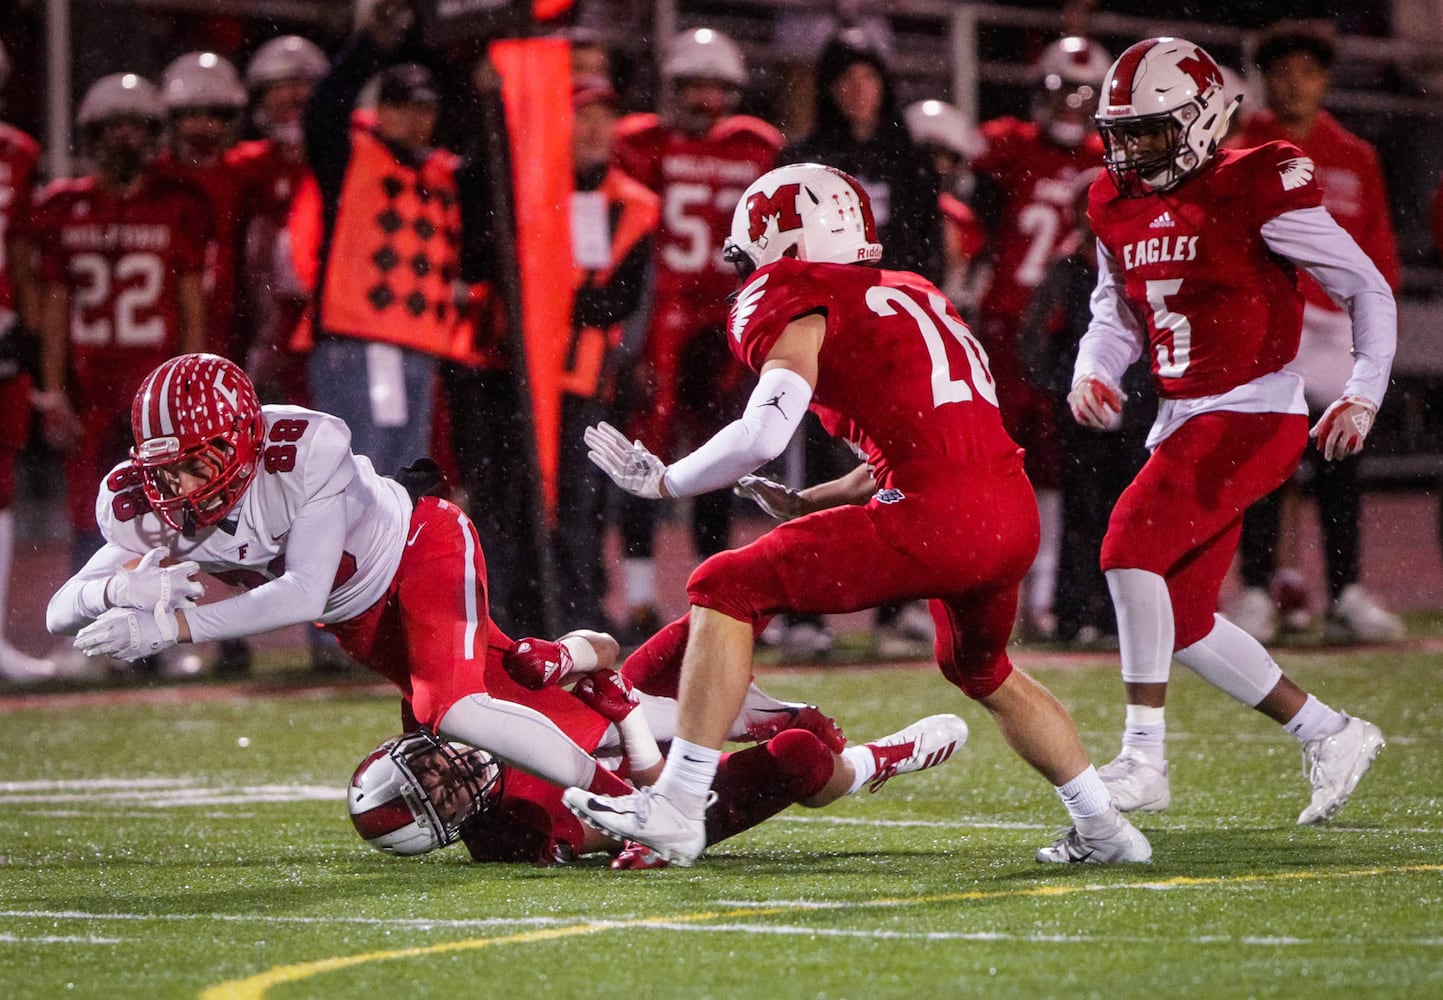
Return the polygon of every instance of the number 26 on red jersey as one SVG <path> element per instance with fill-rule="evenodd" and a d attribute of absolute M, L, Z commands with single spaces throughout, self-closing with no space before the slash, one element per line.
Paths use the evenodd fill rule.
<path fill-rule="evenodd" d="M 985 351 L 966 326 L 949 314 L 947 300 L 939 293 L 929 293 L 925 307 L 915 298 L 898 288 L 878 285 L 868 289 L 865 299 L 868 308 L 879 317 L 897 316 L 899 309 L 912 319 L 925 344 L 932 365 L 931 382 L 934 409 L 948 403 L 963 402 L 979 397 L 993 406 L 998 406 L 995 384 L 988 368 Z M 943 330 L 961 346 L 969 371 L 965 377 L 954 377 Z"/>

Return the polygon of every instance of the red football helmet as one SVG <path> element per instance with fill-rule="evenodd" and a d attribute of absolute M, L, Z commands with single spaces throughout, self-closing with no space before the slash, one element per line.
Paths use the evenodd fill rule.
<path fill-rule="evenodd" d="M 349 813 L 357 832 L 370 845 L 386 853 L 409 856 L 425 853 L 456 841 L 464 824 L 492 808 L 499 802 L 502 784 L 501 766 L 492 754 L 465 745 L 445 742 L 425 729 L 386 741 L 364 759 L 352 776 L 348 795 Z"/>
<path fill-rule="evenodd" d="M 149 374 L 136 394 L 132 408 L 132 430 L 137 445 L 131 450 L 131 461 L 144 473 L 143 489 L 154 511 L 171 527 L 189 535 L 197 528 L 216 524 L 237 504 L 254 474 L 265 431 L 261 406 L 249 377 L 230 360 L 211 354 L 185 354 L 164 362 Z M 200 484 L 187 487 L 180 478 L 181 473 Z"/>

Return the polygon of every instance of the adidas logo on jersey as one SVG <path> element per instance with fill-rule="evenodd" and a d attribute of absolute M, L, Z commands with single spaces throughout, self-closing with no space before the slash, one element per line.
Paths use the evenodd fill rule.
<path fill-rule="evenodd" d="M 1298 157 L 1289 159 L 1279 164 L 1279 168 L 1283 189 L 1289 191 L 1302 187 L 1312 180 L 1315 168 L 1312 160 L 1307 157 Z"/>
<path fill-rule="evenodd" d="M 1171 228 L 1177 225 L 1168 211 L 1165 211 L 1152 221 L 1149 226 L 1150 229 Z"/>

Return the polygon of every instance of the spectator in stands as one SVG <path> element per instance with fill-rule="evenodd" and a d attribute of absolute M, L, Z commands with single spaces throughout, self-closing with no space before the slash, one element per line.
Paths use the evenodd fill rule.
<path fill-rule="evenodd" d="M 662 198 L 662 219 L 654 241 L 651 318 L 643 358 L 627 379 L 636 401 L 629 420 L 631 433 L 656 453 L 669 456 L 686 443 L 697 444 L 720 428 L 749 387 L 748 373 L 729 356 L 724 328 L 736 274 L 719 254 L 738 195 L 753 180 L 772 167 L 784 141 L 777 129 L 758 119 L 736 113 L 748 75 L 741 52 L 731 38 L 709 27 L 678 34 L 667 46 L 660 71 L 675 100 L 668 115 L 634 114 L 622 119 L 616 143 L 616 164 Z M 637 644 L 659 628 L 653 547 L 657 520 L 656 506 L 627 496 L 622 502 L 623 584 L 628 618 L 617 635 L 626 644 Z M 705 558 L 729 547 L 732 494 L 719 489 L 692 500 L 692 542 L 698 556 Z"/>
<path fill-rule="evenodd" d="M 443 99 L 432 72 L 417 63 L 388 64 L 390 56 L 408 36 L 415 17 L 406 0 L 378 0 L 313 91 L 303 117 L 306 152 L 322 198 L 323 256 L 315 298 L 314 342 L 308 367 L 312 404 L 347 421 L 356 453 L 367 455 L 382 474 L 391 474 L 429 450 L 437 358 L 465 355 L 470 349 L 470 328 L 461 320 L 453 284 L 459 276 L 461 217 L 455 155 L 430 146 Z M 352 129 L 352 111 L 367 80 L 380 73 L 374 124 Z"/>
<path fill-rule="evenodd" d="M 1070 227 L 1075 179 L 1083 172 L 1102 165 L 1101 142 L 1090 122 L 1111 57 L 1095 41 L 1072 35 L 1050 44 L 1032 66 L 1033 108 L 1028 121 L 1006 115 L 981 124 L 986 149 L 972 164 L 980 178 L 975 204 L 991 232 L 992 277 L 974 330 L 987 350 L 1007 431 L 1027 452 L 1027 471 L 1037 491 L 1043 538 L 1026 586 L 1020 616 L 1021 633 L 1032 638 L 1047 638 L 1053 629 L 1050 606 L 1054 590 L 1061 518 L 1058 488 L 1061 462 L 1050 394 L 1022 379 L 1018 359 L 1018 328 L 1023 310 Z"/>
<path fill-rule="evenodd" d="M 28 655 L 11 645 L 5 638 L 14 538 L 14 521 L 10 506 L 14 498 L 16 460 L 28 436 L 30 423 L 33 361 L 37 348 L 35 333 L 37 305 L 27 229 L 31 223 L 32 198 L 41 150 L 33 138 L 0 119 L 0 678 L 11 680 L 34 680 L 50 675 L 52 663 Z M 9 58 L 4 46 L 0 44 L 0 92 L 5 86 L 9 72 Z"/>
<path fill-rule="evenodd" d="M 559 466 L 558 521 L 555 546 L 560 600 L 566 619 L 602 629 L 606 620 L 600 606 L 608 585 L 602 550 L 608 480 L 586 457 L 583 429 L 607 417 L 615 365 L 613 358 L 622 345 L 622 326 L 642 305 L 654 231 L 660 218 L 660 198 L 611 163 L 617 126 L 617 94 L 605 76 L 573 77 L 572 155 L 575 186 L 572 209 L 572 254 L 577 273 L 570 342 L 563 379 Z"/>
<path fill-rule="evenodd" d="M 1121 383 L 1128 400 L 1118 427 L 1101 431 L 1073 422 L 1067 402 L 1079 343 L 1091 319 L 1090 301 L 1097 277 L 1096 241 L 1086 218 L 1087 193 L 1099 170 L 1094 167 L 1075 178 L 1073 230 L 1035 288 L 1019 323 L 1019 351 L 1022 376 L 1031 384 L 1044 388 L 1053 398 L 1061 457 L 1060 484 L 1062 518 L 1056 583 L 1051 605 L 1056 618 L 1055 639 L 1090 646 L 1116 634 L 1116 619 L 1100 560 L 1102 542 L 1114 504 L 1146 460 L 1145 441 L 1157 410 L 1146 361 L 1131 365 Z"/>
<path fill-rule="evenodd" d="M 1375 148 L 1347 130 L 1323 108 L 1337 49 L 1331 31 L 1312 22 L 1278 22 L 1262 35 L 1253 58 L 1263 78 L 1269 108 L 1251 117 L 1237 137 L 1235 145 L 1247 149 L 1276 139 L 1291 142 L 1311 157 L 1328 211 L 1358 244 L 1396 291 L 1401 274 L 1382 173 Z M 1362 495 L 1359 454 L 1328 462 L 1319 450 L 1306 452 L 1322 527 L 1329 604 L 1324 620 L 1324 639 L 1335 642 L 1398 640 L 1406 634 L 1402 619 L 1382 608 L 1360 584 Z M 1301 340 L 1296 359 L 1286 367 L 1304 377 L 1306 401 L 1314 421 L 1341 395 L 1352 370 L 1352 325 L 1348 315 L 1305 273 L 1299 277 L 1306 297 Z M 1229 618 L 1261 641 L 1271 640 L 1277 624 L 1271 588 L 1277 568 L 1283 487 L 1248 508 L 1240 546 L 1243 589 L 1227 610 Z"/>
<path fill-rule="evenodd" d="M 95 485 L 130 447 L 130 401 L 149 370 L 176 354 L 204 349 L 206 310 L 202 276 L 211 236 L 211 208 L 201 190 L 155 164 L 166 109 L 156 86 L 134 74 L 114 74 L 95 82 L 84 95 L 76 117 L 83 150 L 94 165 L 93 174 L 52 182 L 38 203 L 33 230 L 41 281 L 42 390 L 36 398 L 50 443 L 65 454 L 73 565 L 80 566 L 102 543 L 96 518 Z"/>

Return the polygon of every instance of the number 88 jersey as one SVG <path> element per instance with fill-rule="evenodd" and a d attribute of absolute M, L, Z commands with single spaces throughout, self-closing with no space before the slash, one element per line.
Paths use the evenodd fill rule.
<path fill-rule="evenodd" d="M 986 353 L 940 290 L 919 275 L 857 265 L 805 262 L 783 257 L 753 273 L 733 302 L 727 333 L 732 352 L 756 372 L 790 321 L 813 312 L 825 314 L 826 324 L 812 406 L 829 432 L 848 439 L 862 451 L 882 486 L 903 488 L 942 467 L 965 474 L 968 468 L 1002 468 L 1015 463 L 1020 451 L 1003 428 Z"/>
<path fill-rule="evenodd" d="M 1275 141 L 1253 149 L 1219 151 L 1202 170 L 1171 191 L 1138 197 L 1121 197 L 1108 173 L 1101 174 L 1090 189 L 1088 217 L 1121 280 L 1124 297 L 1146 328 L 1151 366 L 1159 395 L 1170 398 L 1193 398 L 1220 394 L 1282 368 L 1295 358 L 1301 333 L 1303 298 L 1299 290 L 1297 265 L 1269 249 L 1261 230 L 1271 220 L 1287 212 L 1320 206 L 1323 198 L 1310 160 L 1293 145 Z"/>

